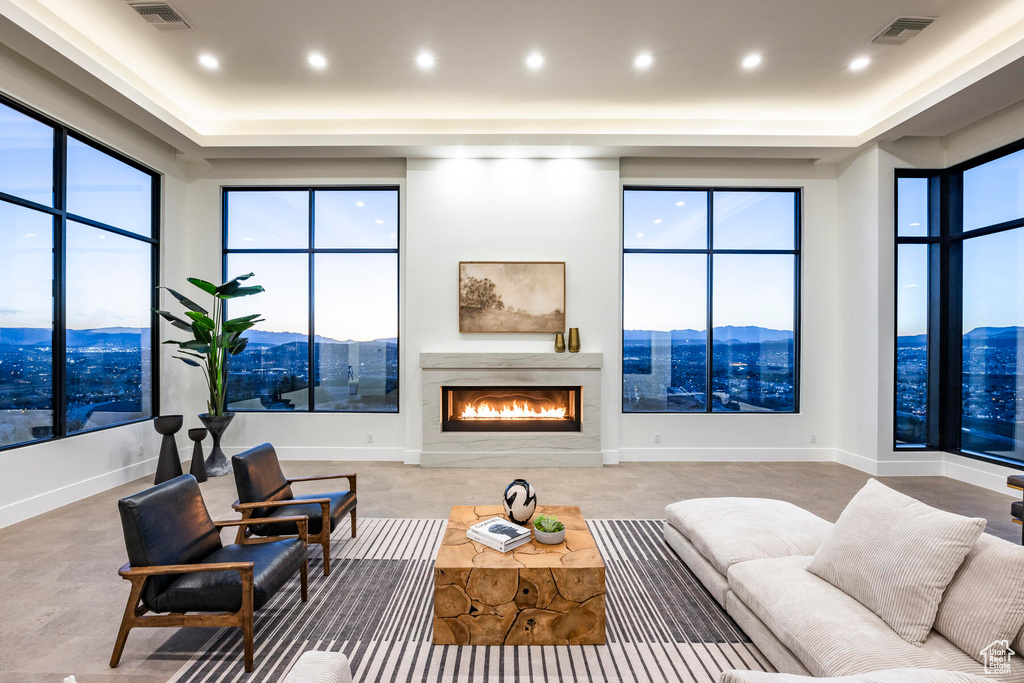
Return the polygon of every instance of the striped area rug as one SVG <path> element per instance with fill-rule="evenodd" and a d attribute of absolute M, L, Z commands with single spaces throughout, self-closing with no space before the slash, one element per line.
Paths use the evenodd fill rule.
<path fill-rule="evenodd" d="M 335 535 L 331 577 L 322 577 L 322 558 L 311 550 L 309 602 L 303 605 L 298 599 L 297 577 L 255 616 L 255 671 L 244 674 L 240 630 L 222 629 L 170 680 L 174 683 L 276 682 L 281 678 L 302 652 L 309 650 L 341 651 L 349 657 L 356 682 L 457 681 L 630 681 L 636 683 L 660 681 L 716 681 L 722 669 L 774 669 L 662 539 L 661 520 L 587 520 L 607 566 L 607 645 L 601 646 L 518 647 L 508 646 L 436 646 L 431 644 L 433 563 L 447 520 L 360 519 L 357 539 L 350 539 L 343 529 Z"/>

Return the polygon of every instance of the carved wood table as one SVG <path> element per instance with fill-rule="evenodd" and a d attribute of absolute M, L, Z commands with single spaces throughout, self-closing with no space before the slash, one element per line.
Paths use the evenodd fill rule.
<path fill-rule="evenodd" d="M 480 521 L 504 515 L 502 505 L 454 506 L 434 567 L 434 600 L 433 643 L 463 645 L 556 645 L 605 643 L 605 565 L 579 508 L 575 506 L 538 506 L 535 515 L 556 516 L 566 527 L 566 541 L 557 545 L 545 545 L 532 540 L 504 554 L 467 538 L 465 530 Z"/>

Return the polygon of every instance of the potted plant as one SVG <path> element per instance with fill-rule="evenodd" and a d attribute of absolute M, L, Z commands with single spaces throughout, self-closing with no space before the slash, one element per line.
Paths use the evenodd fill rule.
<path fill-rule="evenodd" d="M 554 516 L 548 516 L 540 515 L 535 519 L 533 523 L 535 530 L 534 536 L 537 541 L 543 544 L 555 545 L 564 542 L 565 538 L 565 525 Z"/>
<path fill-rule="evenodd" d="M 239 355 L 245 348 L 249 339 L 241 337 L 242 333 L 263 320 L 258 313 L 227 320 L 224 319 L 224 301 L 263 292 L 264 288 L 258 285 L 242 286 L 242 282 L 254 276 L 252 272 L 235 278 L 219 286 L 197 278 L 187 278 L 188 282 L 213 297 L 212 312 L 174 290 L 163 286 L 185 309 L 186 320 L 164 310 L 155 311 L 176 328 L 192 334 L 192 338 L 186 341 L 167 340 L 162 343 L 177 345 L 179 355 L 173 356 L 190 366 L 203 369 L 209 392 L 207 412 L 198 416 L 213 437 L 213 448 L 206 462 L 208 476 L 223 476 L 231 471 L 231 465 L 220 447 L 221 437 L 235 414 L 225 410 L 226 392 L 231 357 Z"/>

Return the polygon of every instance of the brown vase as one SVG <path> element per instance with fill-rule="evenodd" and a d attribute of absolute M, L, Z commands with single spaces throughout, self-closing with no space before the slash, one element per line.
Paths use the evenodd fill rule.
<path fill-rule="evenodd" d="M 564 353 L 566 349 L 565 341 L 564 337 L 562 333 L 556 333 L 555 342 L 555 353 Z"/>
<path fill-rule="evenodd" d="M 570 353 L 578 353 L 580 350 L 580 337 L 578 328 L 573 327 L 569 329 L 568 349 Z"/>

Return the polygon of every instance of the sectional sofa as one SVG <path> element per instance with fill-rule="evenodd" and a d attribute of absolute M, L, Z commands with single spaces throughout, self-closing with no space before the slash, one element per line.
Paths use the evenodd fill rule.
<path fill-rule="evenodd" d="M 854 676 L 865 673 L 903 668 L 905 680 L 921 680 L 919 669 L 937 672 L 943 670 L 968 674 L 955 680 L 970 680 L 973 674 L 997 681 L 1024 681 L 1024 639 L 1024 548 L 980 532 L 985 520 L 971 520 L 930 508 L 871 480 L 835 525 L 787 502 L 755 498 L 709 498 L 682 501 L 666 507 L 665 540 L 780 672 L 819 677 Z M 854 523 L 851 507 L 868 492 L 894 508 L 868 511 Z M 918 640 L 897 632 L 911 612 L 924 628 Z M 830 563 L 820 555 L 825 543 L 832 556 L 831 568 L 807 567 Z M 985 652 L 982 639 L 1006 640 Z M 887 608 L 874 603 L 896 596 Z M 927 595 L 936 603 L 928 614 Z"/>

